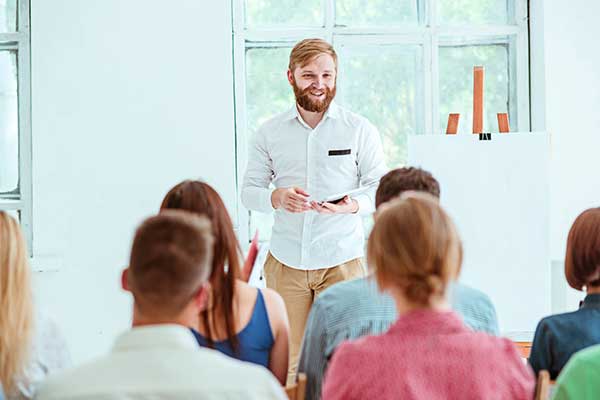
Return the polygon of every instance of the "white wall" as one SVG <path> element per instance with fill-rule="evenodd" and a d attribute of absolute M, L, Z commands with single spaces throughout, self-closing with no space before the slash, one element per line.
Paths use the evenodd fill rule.
<path fill-rule="evenodd" d="M 186 178 L 202 177 L 215 186 L 225 199 L 229 209 L 235 211 L 235 152 L 233 126 L 231 23 L 228 1 L 207 2 L 194 0 L 157 1 L 153 0 L 52 0 L 31 0 L 32 49 L 32 91 L 34 219 L 34 255 L 36 267 L 58 266 L 60 271 L 36 273 L 37 298 L 40 304 L 58 319 L 71 345 L 74 361 L 78 362 L 106 351 L 117 333 L 127 328 L 130 320 L 130 298 L 120 290 L 120 271 L 127 262 L 129 247 L 135 227 L 144 217 L 156 212 L 163 196 L 171 186 Z"/>
<path fill-rule="evenodd" d="M 532 93 L 545 93 L 545 122 L 547 131 L 552 135 L 553 159 L 551 203 L 551 240 L 552 257 L 555 261 L 552 267 L 555 290 L 553 294 L 556 311 L 576 309 L 578 300 L 584 296 L 580 293 L 567 288 L 562 267 L 568 231 L 576 216 L 584 209 L 600 205 L 600 158 L 597 153 L 600 148 L 600 75 L 598 71 L 600 64 L 600 53 L 598 49 L 600 2 L 589 0 L 570 2 L 553 0 L 541 2 L 532 1 L 532 45 L 539 57 L 532 56 Z M 532 117 L 536 123 L 535 111 L 543 100 L 533 97 Z M 543 41 L 543 51 L 538 48 Z"/>

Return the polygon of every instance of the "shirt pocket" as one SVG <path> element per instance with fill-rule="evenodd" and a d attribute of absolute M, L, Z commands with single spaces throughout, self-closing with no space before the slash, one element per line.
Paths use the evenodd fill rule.
<path fill-rule="evenodd" d="M 323 156 L 323 170 L 325 175 L 330 179 L 340 180 L 346 182 L 355 182 L 358 173 L 355 150 L 347 145 L 342 147 L 333 147 L 325 150 Z"/>

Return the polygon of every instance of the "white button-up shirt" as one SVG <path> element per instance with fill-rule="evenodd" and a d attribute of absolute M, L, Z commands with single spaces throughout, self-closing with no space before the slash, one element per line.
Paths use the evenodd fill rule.
<path fill-rule="evenodd" d="M 291 213 L 281 208 L 276 210 L 270 248 L 272 255 L 285 265 L 302 270 L 311 270 L 332 267 L 363 255 L 364 235 L 361 216 L 374 212 L 374 197 L 379 180 L 387 171 L 384 160 L 380 137 L 376 128 L 364 118 L 332 103 L 320 123 L 313 129 L 304 122 L 295 105 L 288 111 L 274 117 L 259 128 L 250 144 L 247 168 L 242 187 L 242 202 L 250 210 L 268 213 L 273 212 L 270 183 L 276 188 L 299 187 L 307 191 L 313 199 L 319 201 L 330 195 L 344 192 L 364 186 L 371 186 L 370 190 L 354 197 L 360 206 L 357 214 L 320 214 L 312 210 L 302 213 Z"/>
<path fill-rule="evenodd" d="M 213 399 L 267 399 L 282 400 L 287 399 L 282 388 L 272 374 L 264 367 L 236 360 L 211 349 L 201 348 L 196 341 L 189 329 L 178 325 L 151 325 L 132 329 L 119 337 L 111 353 L 104 357 L 76 368 L 49 377 L 41 387 L 35 400 L 106 400 L 110 399 L 133 400 L 176 399 L 180 400 Z"/>

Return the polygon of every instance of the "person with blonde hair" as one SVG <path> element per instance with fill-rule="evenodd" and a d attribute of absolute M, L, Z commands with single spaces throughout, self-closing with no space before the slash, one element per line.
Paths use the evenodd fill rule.
<path fill-rule="evenodd" d="M 379 179 L 387 172 L 379 132 L 368 120 L 335 104 L 338 57 L 332 45 L 321 39 L 305 39 L 296 44 L 290 53 L 287 78 L 295 96 L 295 104 L 287 111 L 273 117 L 257 130 L 249 148 L 248 162 L 241 192 L 242 203 L 250 210 L 274 214 L 270 248 L 264 267 L 267 287 L 274 289 L 283 297 L 290 321 L 290 357 L 288 381 L 295 376 L 299 352 L 307 318 L 314 299 L 328 287 L 338 282 L 364 276 L 365 269 L 362 263 L 364 236 L 361 216 L 373 213 L 375 192 Z M 359 188 L 367 189 L 352 196 L 344 194 Z"/>
<path fill-rule="evenodd" d="M 459 275 L 462 258 L 462 246 L 454 225 L 435 198 L 425 193 L 408 192 L 380 208 L 368 242 L 367 256 L 369 265 L 374 269 L 375 279 L 380 290 L 389 293 L 395 302 L 399 317 L 386 333 L 375 336 L 367 336 L 352 342 L 343 342 L 335 352 L 326 374 L 322 396 L 323 400 L 336 399 L 455 399 L 462 398 L 523 400 L 532 398 L 535 381 L 532 372 L 522 361 L 513 343 L 509 340 L 470 330 L 448 306 L 448 287 Z"/>
<path fill-rule="evenodd" d="M 54 323 L 40 312 L 35 311 L 31 283 L 31 272 L 28 261 L 28 250 L 18 222 L 5 211 L 0 211 L 0 383 L 7 399 L 32 399 L 37 387 L 47 374 L 63 368 L 70 361 L 65 343 Z"/>

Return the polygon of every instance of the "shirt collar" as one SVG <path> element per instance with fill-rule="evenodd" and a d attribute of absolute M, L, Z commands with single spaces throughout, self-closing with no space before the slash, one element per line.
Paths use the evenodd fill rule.
<path fill-rule="evenodd" d="M 338 119 L 340 118 L 340 110 L 335 101 L 332 101 L 329 106 L 323 117 L 323 121 L 327 118 Z M 295 104 L 284 114 L 284 120 L 290 120 L 296 118 L 300 121 L 302 121 L 302 118 L 299 112 L 297 107 L 297 103 L 293 103 Z"/>
<path fill-rule="evenodd" d="M 180 325 L 172 324 L 163 324 L 159 325 L 151 325 L 136 327 L 120 335 L 117 339 L 113 348 L 113 352 L 120 352 L 135 349 L 170 348 L 198 349 L 198 344 L 195 338 L 188 328 Z"/>
<path fill-rule="evenodd" d="M 600 294 L 588 294 L 584 299 L 582 305 L 581 303 L 581 308 L 600 308 Z"/>
<path fill-rule="evenodd" d="M 464 325 L 459 316 L 454 311 L 439 311 L 428 309 L 415 310 L 399 316 L 396 322 L 390 327 L 389 332 L 393 334 L 416 335 L 440 335 L 463 332 L 469 330 Z"/>

